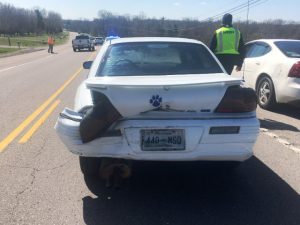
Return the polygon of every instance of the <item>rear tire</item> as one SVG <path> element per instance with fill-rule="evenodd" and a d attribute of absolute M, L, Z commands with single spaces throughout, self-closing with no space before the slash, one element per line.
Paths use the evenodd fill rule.
<path fill-rule="evenodd" d="M 76 52 L 76 48 L 73 48 L 73 51 Z"/>
<path fill-rule="evenodd" d="M 274 87 L 272 80 L 268 77 L 265 76 L 259 80 L 256 90 L 258 101 L 259 106 L 264 109 L 270 109 L 276 104 Z"/>
<path fill-rule="evenodd" d="M 84 175 L 85 176 L 91 177 L 95 177 L 98 176 L 101 162 L 101 160 L 100 158 L 92 157 L 85 157 L 79 156 L 79 160 L 81 171 Z"/>

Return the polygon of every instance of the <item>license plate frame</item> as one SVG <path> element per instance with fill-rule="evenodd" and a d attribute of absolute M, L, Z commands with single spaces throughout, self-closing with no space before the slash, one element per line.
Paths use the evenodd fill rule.
<path fill-rule="evenodd" d="M 183 129 L 144 129 L 140 130 L 140 142 L 141 150 L 144 151 L 184 151 L 186 146 L 185 147 L 186 143 L 185 130 Z"/>

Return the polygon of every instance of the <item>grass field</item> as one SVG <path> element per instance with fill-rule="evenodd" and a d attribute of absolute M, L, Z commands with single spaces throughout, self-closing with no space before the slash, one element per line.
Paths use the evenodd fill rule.
<path fill-rule="evenodd" d="M 18 48 L 4 48 L 0 47 L 0 54 L 5 54 L 15 52 L 19 50 Z"/>
<path fill-rule="evenodd" d="M 18 46 L 18 42 L 20 43 L 20 47 L 37 47 L 46 46 L 47 44 L 48 35 L 46 33 L 45 35 L 35 36 L 11 36 L 10 39 L 11 46 Z M 64 43 L 68 40 L 69 34 L 68 32 L 63 32 L 56 35 L 54 35 L 55 41 L 55 45 L 59 45 Z M 9 46 L 9 42 L 8 37 L 6 37 L 0 36 L 0 45 Z"/>

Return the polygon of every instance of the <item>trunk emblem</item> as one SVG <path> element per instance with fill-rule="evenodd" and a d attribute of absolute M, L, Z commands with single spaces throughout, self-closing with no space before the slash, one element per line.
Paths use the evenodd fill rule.
<path fill-rule="evenodd" d="M 162 102 L 162 97 L 161 97 L 158 95 L 153 95 L 150 99 L 149 103 L 153 105 L 152 106 L 156 107 L 160 107 Z"/>

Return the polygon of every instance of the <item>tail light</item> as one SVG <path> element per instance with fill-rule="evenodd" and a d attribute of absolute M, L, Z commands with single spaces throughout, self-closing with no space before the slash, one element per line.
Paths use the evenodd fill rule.
<path fill-rule="evenodd" d="M 239 86 L 232 86 L 227 89 L 225 94 L 223 98 L 216 109 L 215 112 L 222 113 L 239 113 L 255 111 L 257 106 L 257 97 L 255 91 L 251 88 L 247 88 Z"/>
<path fill-rule="evenodd" d="M 289 72 L 288 77 L 291 77 L 300 78 L 300 61 L 299 61 L 293 65 Z"/>

